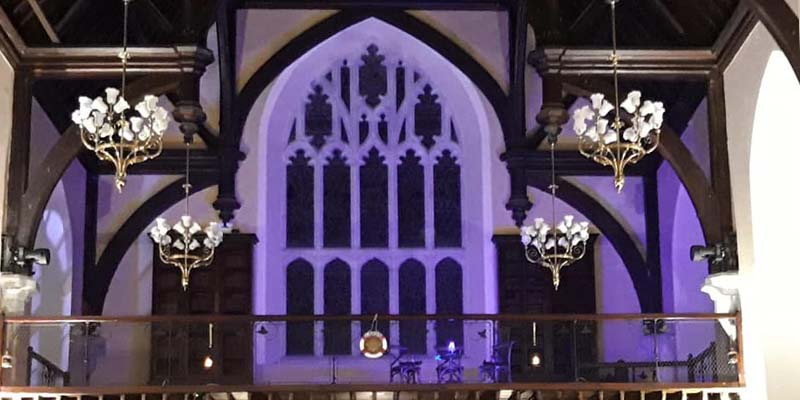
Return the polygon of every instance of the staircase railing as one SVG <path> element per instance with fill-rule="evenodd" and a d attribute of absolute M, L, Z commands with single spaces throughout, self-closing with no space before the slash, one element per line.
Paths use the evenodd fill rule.
<path fill-rule="evenodd" d="M 40 375 L 42 385 L 51 387 L 57 386 L 57 382 L 60 378 L 62 386 L 69 386 L 70 380 L 70 373 L 61 369 L 61 368 L 41 354 L 35 351 L 33 347 L 29 345 L 28 350 L 26 383 L 30 387 L 34 366 L 34 362 L 38 363 L 41 368 Z"/>

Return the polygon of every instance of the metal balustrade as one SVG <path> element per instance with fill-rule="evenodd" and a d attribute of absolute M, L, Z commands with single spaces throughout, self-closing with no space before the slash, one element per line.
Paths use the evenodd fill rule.
<path fill-rule="evenodd" d="M 719 326 L 719 320 L 740 322 L 738 314 L 622 314 L 618 315 L 398 315 L 377 316 L 389 344 L 386 356 L 372 360 L 361 355 L 358 342 L 363 332 L 371 327 L 372 316 L 205 316 L 67 317 L 59 318 L 17 317 L 0 320 L 3 350 L 10 356 L 2 374 L 1 391 L 12 393 L 175 393 L 214 385 L 214 392 L 292 392 L 332 386 L 342 392 L 416 391 L 447 390 L 457 392 L 514 390 L 517 394 L 540 390 L 580 391 L 607 389 L 611 392 L 690 389 L 735 393 L 743 385 L 740 341 L 731 341 Z M 69 378 L 57 380 L 25 379 L 27 364 L 35 360 Z M 415 320 L 415 335 L 422 338 L 421 347 L 409 352 L 408 339 L 400 335 L 400 324 Z M 309 335 L 312 345 L 302 354 L 290 352 L 288 344 L 299 335 Z M 402 361 L 413 367 L 413 379 L 397 375 Z M 336 325 L 335 336 L 325 339 L 325 327 Z M 339 341 L 333 352 L 323 345 Z M 436 335 L 441 326 L 448 333 Z"/>

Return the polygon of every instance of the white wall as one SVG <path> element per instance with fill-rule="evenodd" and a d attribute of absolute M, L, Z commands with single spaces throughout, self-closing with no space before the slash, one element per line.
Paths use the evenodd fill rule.
<path fill-rule="evenodd" d="M 800 221 L 796 208 L 799 192 L 790 185 L 795 182 L 796 158 L 794 151 L 799 145 L 795 117 L 800 87 L 786 59 L 764 27 L 759 24 L 749 37 L 724 75 L 725 83 L 734 212 L 738 237 L 739 260 L 743 286 L 741 290 L 746 373 L 749 395 L 754 398 L 793 399 L 800 390 L 800 382 L 793 378 L 800 365 L 800 346 L 794 334 L 800 327 L 800 321 L 791 317 L 796 311 L 791 296 L 800 277 L 796 261 L 782 256 L 796 246 L 793 229 Z"/>
<path fill-rule="evenodd" d="M 3 117 L 0 120 L 0 204 L 5 204 L 7 191 L 6 186 L 8 168 L 12 118 L 14 71 L 3 53 L 0 51 L 0 113 Z M 0 224 L 4 224 L 4 215 L 5 205 L 0 210 Z"/>
<path fill-rule="evenodd" d="M 31 311 L 33 315 L 48 316 L 71 315 L 74 311 L 73 287 L 81 283 L 83 252 L 83 244 L 86 172 L 78 160 L 74 159 L 55 188 L 45 209 L 36 238 L 35 247 L 49 249 L 52 255 L 49 266 L 35 266 L 34 270 L 39 290 L 31 299 Z M 49 326 L 32 328 L 31 343 L 35 350 L 67 371 L 69 355 L 69 330 L 66 326 L 62 327 Z M 34 99 L 31 111 L 31 155 L 30 159 L 31 171 L 35 171 L 44 160 L 47 153 L 61 136 L 38 103 Z"/>

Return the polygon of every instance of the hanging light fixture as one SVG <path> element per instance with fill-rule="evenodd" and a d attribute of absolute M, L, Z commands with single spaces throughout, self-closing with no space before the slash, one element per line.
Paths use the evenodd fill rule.
<path fill-rule="evenodd" d="M 190 140 L 186 140 L 185 182 L 183 186 L 185 193 L 185 212 L 178 222 L 170 227 L 165 218 L 157 218 L 156 223 L 151 229 L 149 234 L 158 247 L 160 260 L 164 263 L 179 268 L 181 272 L 181 282 L 184 292 L 188 288 L 190 273 L 194 269 L 209 265 L 213 260 L 216 247 L 220 245 L 223 239 L 223 232 L 220 224 L 216 222 L 211 222 L 203 229 L 189 214 L 189 198 L 191 186 L 189 182 L 189 152 Z"/>
<path fill-rule="evenodd" d="M 115 169 L 115 185 L 120 193 L 126 181 L 128 167 L 154 158 L 161 154 L 163 135 L 169 125 L 169 114 L 164 108 L 157 105 L 158 96 L 148 95 L 131 110 L 130 106 L 125 97 L 127 65 L 130 55 L 127 48 L 128 12 L 130 0 L 123 0 L 124 13 L 123 26 L 123 48 L 119 55 L 122 65 L 121 89 L 105 88 L 105 97 L 99 96 L 94 99 L 84 96 L 78 97 L 79 108 L 72 113 L 72 121 L 78 126 L 81 139 L 85 147 L 94 153 L 100 160 L 112 163 Z"/>
<path fill-rule="evenodd" d="M 624 171 L 627 166 L 634 164 L 657 148 L 665 109 L 662 102 L 646 100 L 642 101 L 642 94 L 638 91 L 631 91 L 620 105 L 619 98 L 618 71 L 619 58 L 617 52 L 616 17 L 616 4 L 621 0 L 605 0 L 610 4 L 612 25 L 612 49 L 611 61 L 613 69 L 614 89 L 614 105 L 609 102 L 602 93 L 591 94 L 591 105 L 583 106 L 574 112 L 574 130 L 579 139 L 579 151 L 586 157 L 604 166 L 612 167 L 614 174 L 614 184 L 618 192 L 622 191 L 625 181 Z M 623 121 L 622 109 L 629 115 L 629 120 Z M 614 110 L 613 121 L 609 121 L 607 117 Z"/>
<path fill-rule="evenodd" d="M 213 323 L 209 323 L 208 328 L 208 354 L 204 357 L 202 365 L 204 369 L 208 370 L 212 368 L 214 364 L 214 361 L 211 354 L 213 349 Z"/>
<path fill-rule="evenodd" d="M 585 255 L 586 244 L 589 237 L 588 228 L 588 222 L 575 222 L 573 215 L 566 215 L 561 222 L 556 225 L 555 206 L 555 199 L 557 187 L 555 177 L 555 147 L 557 135 L 549 135 L 548 140 L 550 145 L 551 177 L 550 193 L 552 212 L 552 226 L 545 223 L 543 218 L 535 218 L 533 226 L 523 226 L 520 231 L 522 243 L 525 247 L 525 256 L 528 261 L 546 268 L 552 272 L 553 284 L 557 291 L 560 284 L 560 273 L 563 268 L 581 259 Z"/>
<path fill-rule="evenodd" d="M 534 368 L 538 368 L 542 366 L 543 358 L 542 354 L 539 351 L 537 344 L 537 326 L 536 322 L 532 322 L 532 345 L 531 349 L 529 353 L 529 365 Z"/>

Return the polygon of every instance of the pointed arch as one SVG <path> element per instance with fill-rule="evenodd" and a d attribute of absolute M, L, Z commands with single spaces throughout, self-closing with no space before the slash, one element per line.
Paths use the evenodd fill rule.
<path fill-rule="evenodd" d="M 362 315 L 384 315 L 389 313 L 389 273 L 387 265 L 378 259 L 374 258 L 365 263 L 362 267 L 360 275 L 361 289 L 360 298 Z M 386 336 L 388 341 L 390 332 L 389 325 L 389 321 L 380 321 L 377 325 L 378 330 Z M 362 321 L 362 333 L 368 331 L 371 325 L 371 321 Z"/>
<path fill-rule="evenodd" d="M 287 266 L 286 275 L 286 315 L 314 315 L 314 274 L 313 265 L 304 259 L 300 258 L 293 261 Z M 292 322 L 287 324 L 286 333 L 286 355 L 314 355 L 314 329 L 313 322 Z"/>
<path fill-rule="evenodd" d="M 426 314 L 426 300 L 425 267 L 422 263 L 415 259 L 409 259 L 401 264 L 399 271 L 399 303 L 400 307 L 399 311 L 401 315 L 419 315 Z M 413 320 L 415 321 L 400 321 L 400 345 L 407 348 L 411 354 L 426 354 L 426 325 L 425 321 Z"/>
<path fill-rule="evenodd" d="M 436 314 L 453 315 L 459 315 L 463 313 L 463 287 L 462 268 L 460 264 L 452 258 L 448 257 L 440 261 L 435 268 L 435 282 Z M 442 347 L 447 345 L 451 341 L 463 346 L 463 323 L 459 320 L 439 320 L 436 324 L 437 347 Z"/>
<path fill-rule="evenodd" d="M 374 10 L 363 11 L 346 10 L 336 13 L 298 35 L 279 50 L 256 71 L 245 84 L 236 99 L 237 117 L 234 134 L 236 139 L 236 144 L 240 142 L 245 122 L 260 94 L 290 65 L 316 46 L 337 33 L 369 18 L 375 18 L 387 23 L 409 34 L 424 43 L 438 53 L 464 73 L 487 98 L 499 120 L 505 136 L 507 140 L 509 133 L 505 126 L 506 121 L 507 95 L 488 71 L 462 48 L 437 30 L 408 13 L 400 11 Z"/>
<path fill-rule="evenodd" d="M 350 266 L 341 259 L 337 258 L 325 265 L 324 274 L 324 312 L 326 316 L 351 315 L 351 275 Z M 349 321 L 324 321 L 324 355 L 345 355 L 350 354 L 351 331 Z"/>

